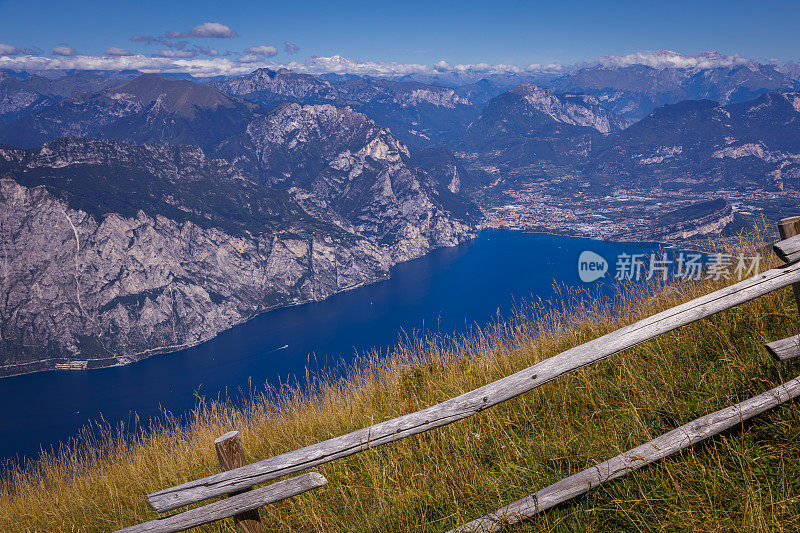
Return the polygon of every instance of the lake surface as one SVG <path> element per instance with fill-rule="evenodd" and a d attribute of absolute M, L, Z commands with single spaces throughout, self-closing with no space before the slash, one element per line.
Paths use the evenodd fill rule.
<path fill-rule="evenodd" d="M 394 267 L 390 279 L 336 295 L 324 301 L 271 311 L 232 329 L 199 346 L 120 367 L 86 371 L 45 372 L 0 379 L 0 459 L 34 457 L 42 447 L 49 448 L 76 435 L 83 425 L 101 419 L 114 425 L 132 419 L 135 412 L 143 421 L 166 409 L 179 416 L 195 407 L 198 394 L 211 399 L 221 394 L 240 400 L 239 390 L 262 389 L 265 383 L 277 384 L 305 377 L 305 372 L 352 363 L 355 353 L 387 348 L 396 343 L 402 334 L 455 333 L 475 324 L 482 325 L 510 312 L 522 302 L 540 297 L 545 300 L 553 296 L 554 284 L 591 287 L 578 279 L 577 259 L 582 251 L 591 250 L 608 259 L 612 270 L 617 253 L 650 253 L 656 245 L 602 242 L 583 239 L 497 230 L 482 232 L 477 239 L 454 248 L 437 250 L 428 256 Z"/>

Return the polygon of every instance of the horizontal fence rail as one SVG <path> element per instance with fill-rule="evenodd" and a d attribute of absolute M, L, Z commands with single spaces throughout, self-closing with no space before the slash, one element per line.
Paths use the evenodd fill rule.
<path fill-rule="evenodd" d="M 325 477 L 315 472 L 311 472 L 263 487 L 229 497 L 206 505 L 169 516 L 142 523 L 118 531 L 115 533 L 171 533 L 181 531 L 207 523 L 231 517 L 255 510 L 262 506 L 277 502 L 325 485 L 327 481 Z"/>
<path fill-rule="evenodd" d="M 458 421 L 531 390 L 562 375 L 603 359 L 680 327 L 764 295 L 781 288 L 800 282 L 800 263 L 794 263 L 768 271 L 667 310 L 568 350 L 509 376 L 433 406 L 312 445 L 238 468 L 162 490 L 148 495 L 149 503 L 159 512 L 167 511 L 215 497 L 245 489 L 261 483 L 303 470 Z"/>
<path fill-rule="evenodd" d="M 800 235 L 795 235 L 783 240 L 779 241 L 772 246 L 777 256 L 782 260 L 786 262 L 793 262 L 800 258 Z"/>
<path fill-rule="evenodd" d="M 720 433 L 768 410 L 800 396 L 800 376 L 771 390 L 730 407 L 715 412 L 697 419 L 644 444 L 597 465 L 584 470 L 506 506 L 493 513 L 458 527 L 448 533 L 493 532 L 526 519 L 586 492 L 604 483 L 621 477 L 637 469 L 673 454 L 705 439 Z"/>
<path fill-rule="evenodd" d="M 771 342 L 766 344 L 766 347 L 769 354 L 779 361 L 786 361 L 800 356 L 800 334 L 787 338 Z"/>

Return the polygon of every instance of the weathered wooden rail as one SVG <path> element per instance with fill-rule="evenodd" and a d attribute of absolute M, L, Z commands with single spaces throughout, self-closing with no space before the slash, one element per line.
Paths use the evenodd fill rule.
<path fill-rule="evenodd" d="M 229 497 L 206 505 L 169 516 L 132 526 L 121 530 L 116 533 L 171 533 L 181 531 L 207 523 L 256 510 L 262 506 L 277 502 L 282 500 L 325 485 L 327 481 L 323 476 L 312 472 Z"/>
<path fill-rule="evenodd" d="M 785 361 L 800 356 L 800 335 L 796 335 L 788 338 L 783 339 L 766 344 L 766 347 L 769 354 L 779 361 Z"/>
<path fill-rule="evenodd" d="M 682 326 L 751 300 L 780 288 L 800 282 L 800 262 L 773 269 L 660 313 L 568 350 L 509 376 L 431 407 L 271 458 L 153 493 L 147 496 L 151 504 L 157 511 L 163 512 L 243 489 L 436 428 L 470 416 L 531 390 L 562 375 L 605 358 Z"/>
<path fill-rule="evenodd" d="M 194 525 L 237 515 L 237 528 L 243 533 L 251 531 L 238 526 L 248 520 L 244 512 L 324 484 L 324 478 L 316 475 L 317 484 L 296 492 L 285 490 L 281 484 L 307 477 L 301 476 L 244 493 L 256 485 L 458 421 L 529 391 L 560 376 L 655 338 L 670 331 L 791 285 L 799 296 L 800 278 L 800 216 L 780 225 L 783 240 L 775 245 L 776 254 L 791 262 L 667 310 L 570 349 L 509 376 L 433 406 L 315 444 L 247 465 L 225 463 L 220 455 L 223 472 L 149 494 L 147 499 L 156 511 L 165 512 L 220 496 L 232 495 L 228 498 L 192 510 L 129 528 L 122 531 L 181 531 L 177 527 L 190 523 Z M 547 488 L 553 494 L 572 494 L 571 485 L 583 483 L 585 490 L 663 457 L 654 447 L 664 445 L 673 452 L 720 431 L 769 408 L 771 398 L 796 397 L 800 384 L 793 381 L 781 386 L 786 393 L 782 396 L 774 390 L 725 410 L 706 416 L 671 432 L 651 442 Z M 800 354 L 800 342 L 797 337 L 771 343 L 766 347 L 774 357 L 783 360 Z M 550 496 L 541 492 L 510 505 L 502 520 L 507 520 L 512 510 L 520 517 L 529 515 L 531 498 L 540 512 Z M 479 519 L 480 525 L 506 523 L 490 516 Z M 651 450 L 639 462 L 631 461 L 632 455 Z M 277 490 L 286 495 L 270 501 L 266 494 L 275 495 Z M 248 515 L 251 522 L 259 517 L 256 513 Z M 263 492 L 280 485 L 279 489 Z M 194 522 L 205 516 L 204 522 Z M 171 520 L 170 526 L 161 526 Z"/>
<path fill-rule="evenodd" d="M 720 433 L 770 409 L 800 396 L 800 376 L 769 391 L 732 406 L 704 416 L 604 462 L 586 469 L 506 506 L 493 513 L 458 527 L 448 533 L 479 533 L 499 531 L 505 527 L 519 522 L 591 490 L 602 484 L 620 477 Z"/>

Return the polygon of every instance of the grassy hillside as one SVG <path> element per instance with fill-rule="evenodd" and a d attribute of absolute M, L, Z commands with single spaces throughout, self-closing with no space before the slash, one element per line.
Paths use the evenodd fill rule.
<path fill-rule="evenodd" d="M 800 362 L 777 364 L 765 353 L 764 343 L 800 332 L 800 318 L 790 287 L 679 330 L 558 379 L 516 399 L 452 425 L 314 469 L 329 479 L 327 487 L 261 510 L 268 531 L 445 531 L 702 415 L 764 391 L 799 374 Z M 246 408 L 236 409 L 223 402 L 207 402 L 195 412 L 192 423 L 181 428 L 168 419 L 131 442 L 121 443 L 110 431 L 105 440 L 76 445 L 70 454 L 50 455 L 5 479 L 0 490 L 0 531 L 107 531 L 156 517 L 145 501 L 147 493 L 218 471 L 212 439 L 233 428 L 240 430 L 251 462 L 431 405 L 499 378 L 634 321 L 718 288 L 722 283 L 702 281 L 621 293 L 614 302 L 576 303 L 579 294 L 564 294 L 566 311 L 543 311 L 541 304 L 528 307 L 509 320 L 461 338 L 411 342 L 396 348 L 388 360 L 365 356 L 347 379 L 313 377 L 313 391 L 286 389 L 255 396 Z M 526 522 L 514 531 L 800 531 L 800 403 L 788 403 L 742 426 Z M 718 244 L 732 250 L 752 253 L 748 238 Z M 234 531 L 231 520 L 206 527 L 203 531 Z"/>

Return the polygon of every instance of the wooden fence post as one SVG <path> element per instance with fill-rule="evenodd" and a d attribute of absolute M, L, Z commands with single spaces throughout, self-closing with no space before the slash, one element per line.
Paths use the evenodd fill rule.
<path fill-rule="evenodd" d="M 244 449 L 238 431 L 231 431 L 218 438 L 214 441 L 216 451 L 221 469 L 225 471 L 245 466 L 245 460 Z M 238 533 L 265 533 L 260 519 L 258 509 L 254 509 L 234 516 L 233 519 Z M 251 489 L 247 489 L 233 494 L 237 494 Z"/>
<path fill-rule="evenodd" d="M 781 219 L 778 225 L 779 234 L 782 241 L 795 236 L 800 235 L 800 216 L 795 216 Z M 800 283 L 792 284 L 795 300 L 800 312 Z"/>
<path fill-rule="evenodd" d="M 778 225 L 779 232 L 781 240 L 784 240 L 794 236 L 800 234 L 800 216 L 794 216 L 782 219 L 781 219 Z"/>

